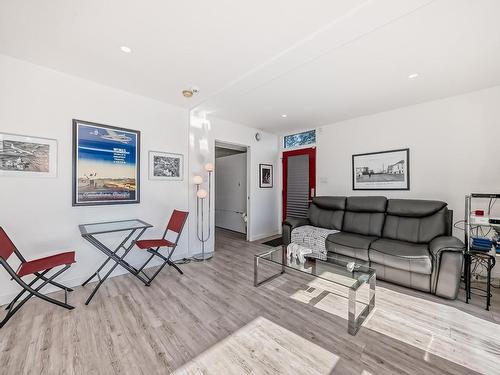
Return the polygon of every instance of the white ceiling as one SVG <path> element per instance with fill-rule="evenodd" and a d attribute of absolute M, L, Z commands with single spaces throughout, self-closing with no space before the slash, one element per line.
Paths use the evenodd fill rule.
<path fill-rule="evenodd" d="M 111 86 L 174 104 L 206 111 L 215 116 L 276 132 L 318 126 L 346 119 L 500 84 L 500 1 L 496 0 L 256 0 L 251 1 L 211 0 L 170 1 L 164 0 L 84 0 L 0 0 L 0 52 L 12 56 Z M 192 85 L 198 86 L 202 91 L 192 99 L 185 99 L 179 92 Z M 122 44 L 133 48 L 131 55 L 119 51 Z M 408 75 L 415 72 L 420 76 L 410 81 Z"/>

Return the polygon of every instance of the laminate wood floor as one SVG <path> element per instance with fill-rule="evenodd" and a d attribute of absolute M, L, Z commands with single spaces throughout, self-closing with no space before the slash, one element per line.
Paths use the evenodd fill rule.
<path fill-rule="evenodd" d="M 76 310 L 68 311 L 35 299 L 30 300 L 0 332 L 0 374 L 188 374 L 436 374 L 500 374 L 500 293 L 494 290 L 492 311 L 483 310 L 483 299 L 476 298 L 468 305 L 461 301 L 450 301 L 378 281 L 376 307 L 356 336 L 347 334 L 346 302 L 330 285 L 303 275 L 289 273 L 257 288 L 253 288 L 253 254 L 270 248 L 258 243 L 247 243 L 236 234 L 218 230 L 216 240 L 216 255 L 206 263 L 192 263 L 181 266 L 185 273 L 182 277 L 174 270 L 164 270 L 149 289 L 128 275 L 108 279 L 88 307 L 83 304 L 92 287 L 78 288 L 69 297 Z"/>

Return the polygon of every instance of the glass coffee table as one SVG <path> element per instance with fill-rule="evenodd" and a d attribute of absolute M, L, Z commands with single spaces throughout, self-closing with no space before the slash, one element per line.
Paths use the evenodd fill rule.
<path fill-rule="evenodd" d="M 327 261 L 313 258 L 306 258 L 305 262 L 301 263 L 286 255 L 286 246 L 281 246 L 259 254 L 256 254 L 254 258 L 254 286 L 257 287 L 283 274 L 288 270 L 298 271 L 348 289 L 348 331 L 351 335 L 355 335 L 363 322 L 375 306 L 375 297 L 376 275 L 374 270 L 366 266 L 355 264 L 353 271 L 349 271 L 347 262 L 328 257 Z M 357 293 L 359 288 L 365 284 L 369 284 L 369 299 L 360 313 L 356 314 Z M 273 264 L 281 266 L 279 272 L 259 281 L 259 269 L 264 264 Z"/>

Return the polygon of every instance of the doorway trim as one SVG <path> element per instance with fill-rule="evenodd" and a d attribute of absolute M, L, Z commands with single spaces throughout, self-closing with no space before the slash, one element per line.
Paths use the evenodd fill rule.
<path fill-rule="evenodd" d="M 246 191 L 247 198 L 246 201 L 246 212 L 247 216 L 246 229 L 247 227 L 246 236 L 246 241 L 250 241 L 252 237 L 251 236 L 251 203 L 250 205 L 252 192 L 251 189 L 252 184 L 251 165 L 251 147 L 248 145 L 235 142 L 228 141 L 221 139 L 215 139 L 213 146 L 213 154 L 215 159 L 215 147 L 222 147 L 225 145 L 230 146 L 234 146 L 242 148 L 246 148 L 246 184 L 247 182 Z M 214 177 L 214 195 L 217 189 L 216 184 L 216 180 Z M 215 203 L 214 205 L 214 216 L 215 214 Z M 214 219 L 214 226 L 215 224 L 215 217 Z M 214 172 L 217 173 L 217 171 Z"/>
<path fill-rule="evenodd" d="M 316 147 L 315 147 L 297 149 L 289 151 L 283 151 L 282 158 L 282 218 L 283 222 L 286 218 L 287 198 L 287 188 L 288 166 L 288 157 L 302 155 L 309 155 L 309 190 L 308 197 L 310 201 L 312 197 L 311 189 L 314 189 L 314 196 L 316 191 Z"/>

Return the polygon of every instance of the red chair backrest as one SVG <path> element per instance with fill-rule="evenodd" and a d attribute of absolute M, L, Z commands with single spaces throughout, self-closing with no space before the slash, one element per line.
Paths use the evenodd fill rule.
<path fill-rule="evenodd" d="M 179 233 L 182 231 L 184 224 L 187 218 L 189 213 L 187 212 L 182 211 L 174 210 L 170 218 L 169 222 L 167 226 L 167 230 L 170 230 L 174 232 Z"/>
<path fill-rule="evenodd" d="M 4 259 L 5 260 L 7 260 L 15 250 L 16 248 L 15 246 L 6 233 L 3 229 L 4 228 L 0 227 L 0 257 Z"/>

